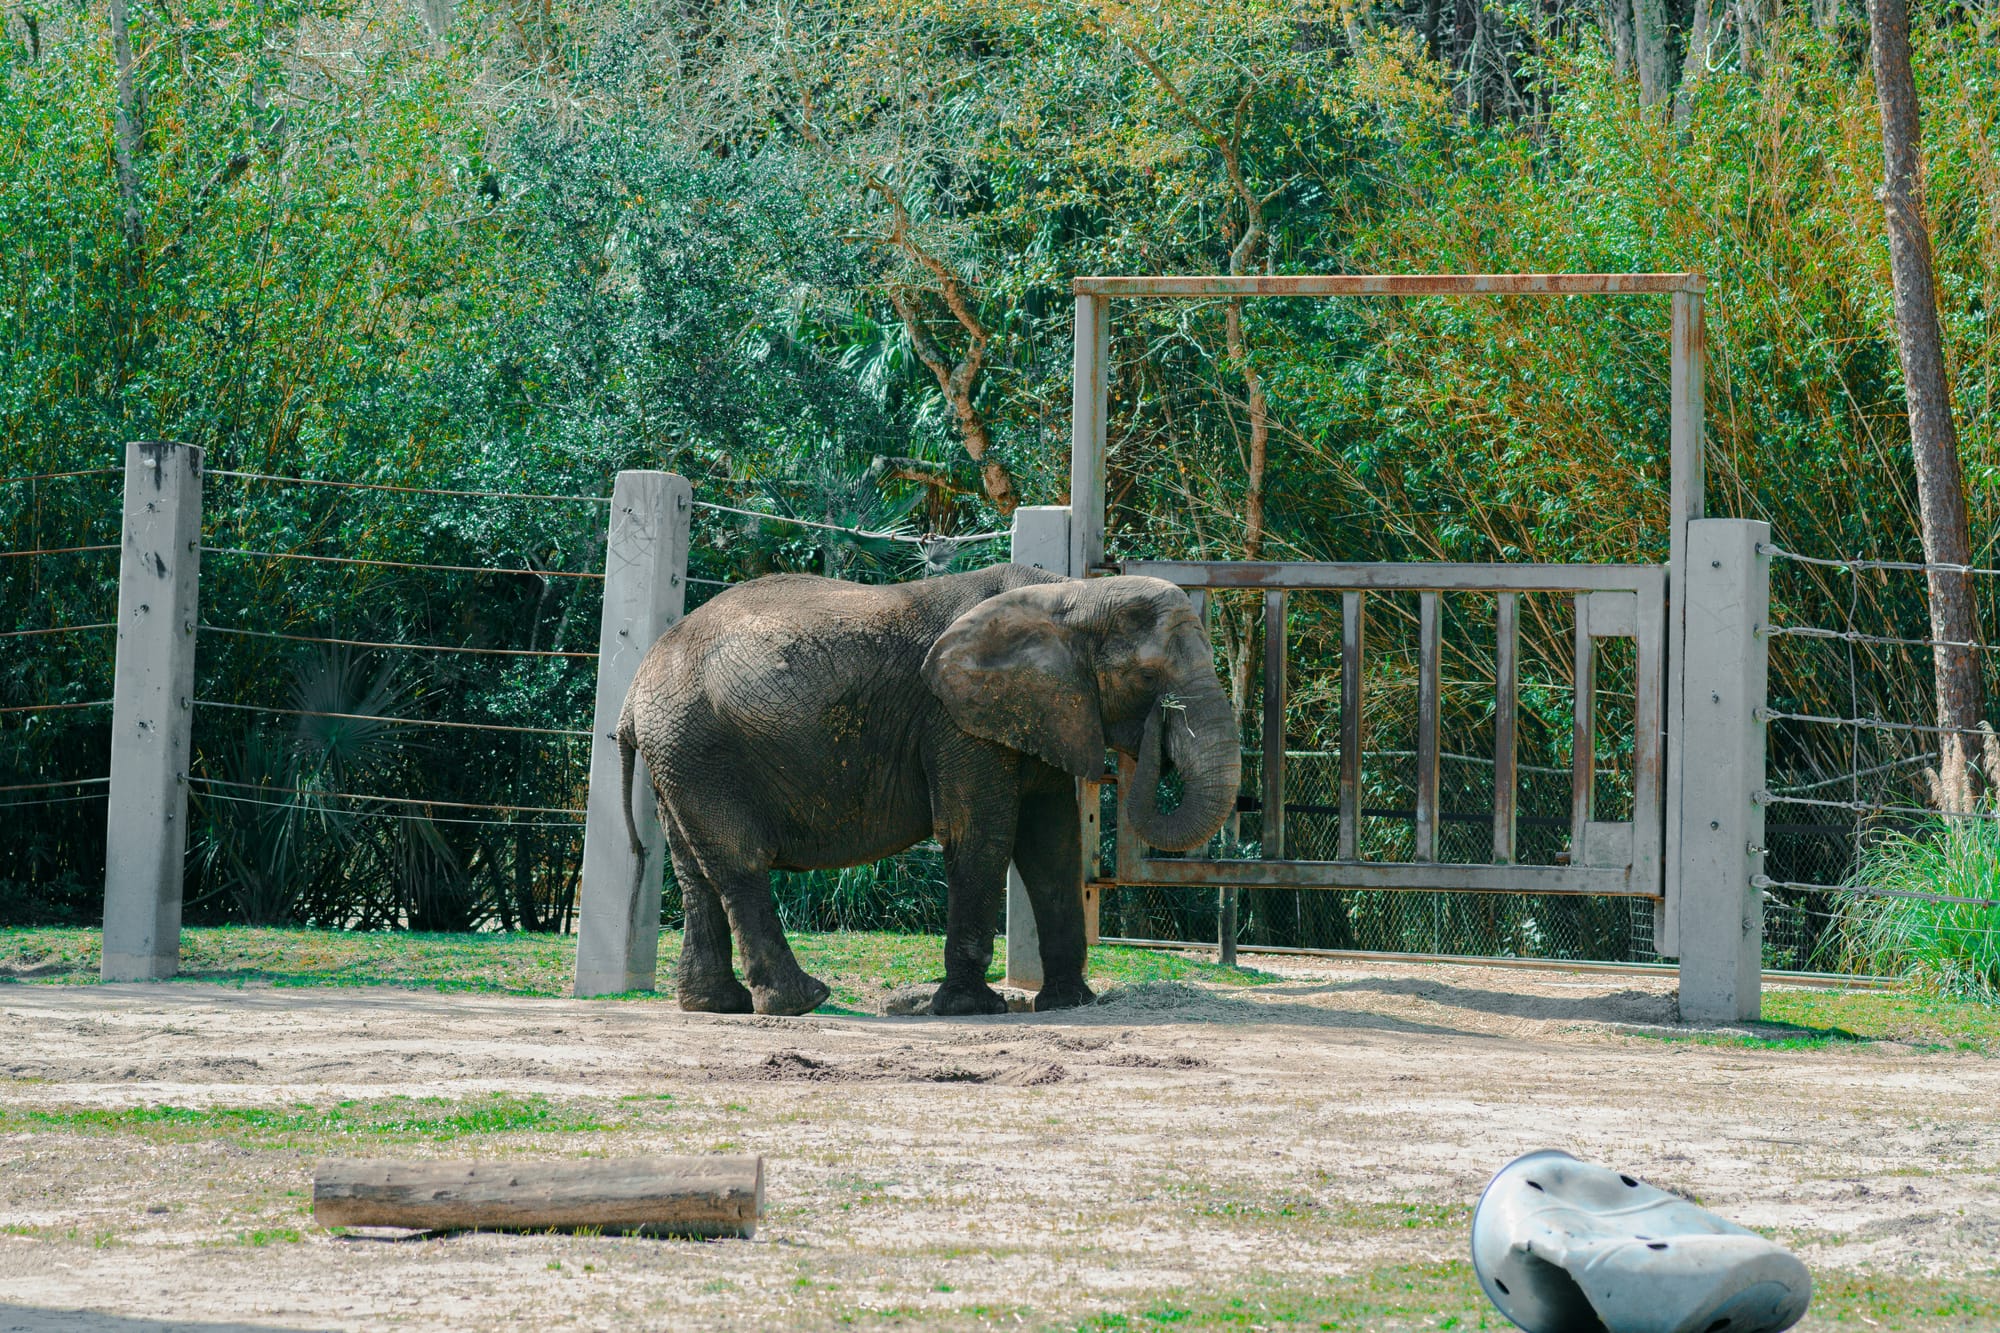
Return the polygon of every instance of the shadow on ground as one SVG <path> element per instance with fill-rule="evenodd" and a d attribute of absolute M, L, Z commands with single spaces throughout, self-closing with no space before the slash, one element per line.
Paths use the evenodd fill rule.
<path fill-rule="evenodd" d="M 122 1316 L 86 1310 L 59 1310 L 0 1303 L 0 1333 L 297 1333 L 296 1328 L 237 1322 L 224 1323 Z"/>

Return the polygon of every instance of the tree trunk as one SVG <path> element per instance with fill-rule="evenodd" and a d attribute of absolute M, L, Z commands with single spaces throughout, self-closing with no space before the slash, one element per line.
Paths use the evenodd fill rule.
<path fill-rule="evenodd" d="M 114 159 L 120 206 L 120 225 L 129 263 L 137 267 L 143 250 L 143 222 L 140 208 L 137 163 L 142 151 L 142 134 L 126 0 L 110 0 L 110 19 L 116 71 L 116 105 L 114 125 Z"/>
<path fill-rule="evenodd" d="M 1739 52 L 1739 65 L 1745 76 L 1755 78 L 1760 74 L 1768 47 L 1768 26 L 1774 15 L 1774 0 L 1735 0 L 1734 12 Z"/>
<path fill-rule="evenodd" d="M 1905 0 L 1870 0 L 1870 28 L 1885 155 L 1885 178 L 1880 194 L 1885 209 L 1900 357 L 1904 379 L 1925 557 L 1932 564 L 1970 564 L 1967 510 L 1938 322 L 1929 236 L 1923 214 L 1920 117 L 1910 60 L 1908 16 Z M 1973 730 L 1983 718 L 1983 683 L 1975 650 L 1938 646 L 1933 649 L 1938 726 Z M 1969 575 L 1932 568 L 1927 574 L 1932 638 L 1945 643 L 1974 643 L 1980 640 L 1979 615 Z M 1948 733 L 1941 737 L 1938 801 L 1947 808 L 1969 808 L 1979 770 L 1967 757 L 1981 750 L 1974 736 Z"/>
<path fill-rule="evenodd" d="M 1667 102 L 1672 90 L 1672 57 L 1665 0 L 1634 0 L 1634 44 L 1643 106 L 1657 106 Z"/>
<path fill-rule="evenodd" d="M 1631 74 L 1634 62 L 1634 42 L 1632 4 L 1630 0 L 1605 0 L 1606 25 L 1612 50 L 1614 78 L 1623 79 Z"/>
<path fill-rule="evenodd" d="M 128 365 L 137 352 L 142 290 L 145 278 L 144 223 L 139 196 L 138 163 L 143 151 L 142 111 L 139 105 L 126 0 L 110 0 L 110 17 L 116 72 L 116 105 L 114 123 L 114 166 L 120 206 L 120 226 L 124 255 L 124 324 L 119 341 L 118 363 L 114 370 L 116 382 L 123 387 Z"/>
<path fill-rule="evenodd" d="M 1681 78 L 1674 102 L 1673 122 L 1677 128 L 1685 129 L 1691 118 L 1693 101 L 1699 86 L 1709 71 L 1712 45 L 1720 25 L 1717 7 L 1721 0 L 1695 0 L 1693 16 Z"/>
<path fill-rule="evenodd" d="M 1011 474 L 1002 462 L 991 454 L 992 442 L 989 430 L 974 400 L 988 335 L 956 287 L 956 277 L 945 278 L 947 302 L 969 335 L 966 353 L 954 361 L 930 334 L 911 291 L 892 287 L 890 298 L 912 340 L 912 347 L 921 362 L 932 372 L 958 423 L 962 447 L 979 469 L 986 497 L 1002 515 L 1011 515 L 1019 502 Z M 931 259 L 926 252 L 914 251 L 922 261 Z"/>

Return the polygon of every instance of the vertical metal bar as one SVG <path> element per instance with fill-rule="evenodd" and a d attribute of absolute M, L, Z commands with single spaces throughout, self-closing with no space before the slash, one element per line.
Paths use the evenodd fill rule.
<path fill-rule="evenodd" d="M 1492 858 L 1495 864 L 1511 864 L 1516 858 L 1518 733 L 1518 594 L 1504 591 L 1496 596 L 1496 689 L 1493 830 Z"/>
<path fill-rule="evenodd" d="M 1261 851 L 1265 859 L 1285 859 L 1286 832 L 1283 802 L 1285 765 L 1286 665 L 1287 633 L 1286 610 L 1287 594 L 1282 590 L 1267 590 L 1264 601 L 1264 643 L 1262 805 Z"/>
<path fill-rule="evenodd" d="M 1088 578 L 1094 568 L 1103 563 L 1105 526 L 1105 458 L 1108 403 L 1108 297 L 1080 296 L 1076 298 L 1074 331 L 1071 481 L 1071 576 Z"/>
<path fill-rule="evenodd" d="M 1222 966 L 1236 966 L 1237 946 L 1238 890 L 1232 886 L 1219 889 L 1218 935 L 1219 957 Z"/>
<path fill-rule="evenodd" d="M 625 697 L 640 664 L 654 642 L 682 617 L 692 505 L 690 482 L 677 475 L 654 471 L 621 471 L 615 478 L 607 543 L 579 907 L 574 989 L 579 998 L 655 988 L 660 927 L 663 841 L 653 800 L 636 799 L 631 810 L 645 854 L 635 858 L 622 801 L 621 761 L 616 732 Z M 633 777 L 636 792 L 652 792 L 643 757 Z"/>
<path fill-rule="evenodd" d="M 1574 699 L 1572 746 L 1572 812 L 1571 865 L 1585 865 L 1585 827 L 1592 817 L 1594 788 L 1594 647 L 1589 624 L 1589 594 L 1582 593 L 1575 596 Z"/>
<path fill-rule="evenodd" d="M 1662 646 L 1665 634 L 1664 579 L 1656 573 L 1639 591 L 1635 612 L 1635 630 L 1632 890 L 1655 897 L 1661 892 L 1663 837 L 1662 810 L 1662 770 L 1664 747 Z"/>
<path fill-rule="evenodd" d="M 1705 359 L 1704 298 L 1700 292 L 1684 292 L 1671 297 L 1670 442 L 1670 509 L 1667 669 L 1665 873 L 1662 903 L 1655 916 L 1655 950 L 1670 957 L 1678 954 L 1683 776 L 1687 769 L 1683 739 L 1688 727 L 1688 698 L 1685 686 L 1688 588 L 1688 524 L 1705 518 Z"/>
<path fill-rule="evenodd" d="M 204 450 L 175 442 L 132 442 L 126 448 L 108 785 L 101 976 L 106 981 L 162 980 L 178 972 L 186 841 L 187 775 L 190 762 Z"/>
<path fill-rule="evenodd" d="M 1115 879 L 1123 886 L 1142 882 L 1143 873 L 1140 864 L 1144 851 L 1129 816 L 1129 809 L 1135 797 L 1136 758 L 1119 751 L 1117 755 L 1117 787 L 1115 808 L 1118 816 L 1117 826 L 1114 832 L 1115 846 Z"/>
<path fill-rule="evenodd" d="M 1364 594 L 1356 590 L 1343 593 L 1342 638 L 1342 688 L 1338 860 L 1358 860 L 1358 831 L 1362 736 L 1362 675 L 1365 640 L 1365 617 Z"/>
<path fill-rule="evenodd" d="M 1420 593 L 1420 640 L 1415 844 L 1415 860 L 1434 861 L 1437 856 L 1439 781 L 1440 666 L 1441 608 L 1440 595 L 1436 592 Z"/>

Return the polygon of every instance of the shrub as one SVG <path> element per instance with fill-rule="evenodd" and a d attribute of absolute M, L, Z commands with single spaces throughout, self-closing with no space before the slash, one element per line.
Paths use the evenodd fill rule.
<path fill-rule="evenodd" d="M 2000 1002 L 2000 907 L 1857 894 L 1844 903 L 1840 931 L 1843 964 L 1852 971 L 1907 977 L 1927 992 Z M 1848 882 L 1899 891 L 1988 900 L 2000 899 L 2000 823 L 1988 818 L 1939 820 L 1912 832 L 1891 834 L 1863 850 Z"/>

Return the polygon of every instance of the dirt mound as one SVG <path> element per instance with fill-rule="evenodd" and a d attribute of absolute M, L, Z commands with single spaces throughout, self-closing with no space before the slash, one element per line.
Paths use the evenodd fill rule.
<path fill-rule="evenodd" d="M 1186 1054 L 1158 1055 L 1141 1052 L 1128 1052 L 1113 1055 L 1097 1063 L 1112 1067 L 1168 1069 L 1197 1069 L 1210 1067 L 1210 1062 L 1197 1056 Z"/>
<path fill-rule="evenodd" d="M 887 993 L 881 1002 L 880 1012 L 886 1016 L 903 1017 L 932 1015 L 932 1000 L 940 983 L 920 983 L 897 988 Z M 1003 986 L 995 989 L 1007 1003 L 1010 1013 L 1032 1012 L 1033 997 L 1030 993 Z"/>
<path fill-rule="evenodd" d="M 1172 1011 L 1194 1011 L 1212 1007 L 1211 997 L 1200 988 L 1182 982 L 1156 981 L 1112 988 L 1099 995 L 1095 1003 L 1099 1006 L 1112 1006 L 1127 1011 L 1154 1014 Z"/>
<path fill-rule="evenodd" d="M 898 1057 L 888 1057 L 842 1062 L 821 1061 L 798 1051 L 780 1051 L 748 1070 L 747 1077 L 761 1081 L 822 1082 L 973 1083 L 1009 1087 L 1038 1086 L 1060 1082 L 1068 1078 L 1068 1070 L 1061 1064 L 1043 1061 L 998 1065 L 938 1064 Z"/>

